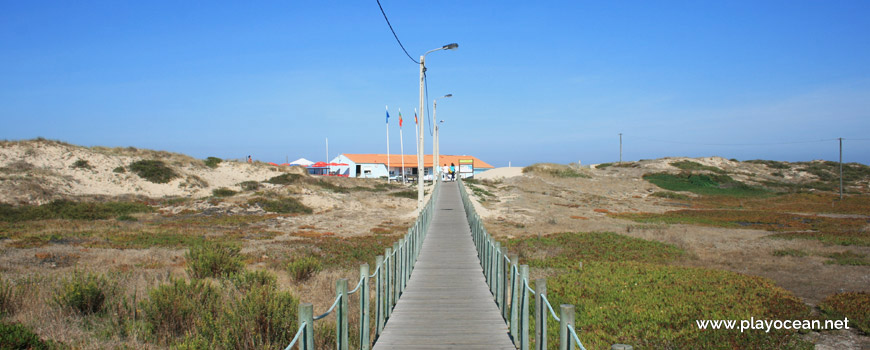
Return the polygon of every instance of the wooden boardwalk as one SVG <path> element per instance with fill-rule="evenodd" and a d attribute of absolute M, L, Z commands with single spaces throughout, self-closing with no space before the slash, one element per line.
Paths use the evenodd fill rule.
<path fill-rule="evenodd" d="M 516 349 L 509 338 L 508 329 L 486 283 L 471 236 L 469 226 L 456 182 L 443 182 L 440 190 L 430 228 L 408 284 L 386 325 L 373 350 L 404 349 Z"/>

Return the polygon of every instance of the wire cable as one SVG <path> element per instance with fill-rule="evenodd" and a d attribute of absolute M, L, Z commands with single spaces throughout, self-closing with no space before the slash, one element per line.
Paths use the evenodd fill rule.
<path fill-rule="evenodd" d="M 404 52 L 408 57 L 410 59 L 417 64 L 421 64 L 411 56 L 404 47 L 390 23 L 379 0 L 376 0 L 381 12 L 382 12 L 384 18 L 390 29 L 396 40 Z"/>
<path fill-rule="evenodd" d="M 433 127 L 430 112 L 429 114 L 428 95 L 428 78 L 426 73 L 424 69 L 424 93 L 426 104 L 425 102 L 427 121 L 428 121 L 429 129 L 430 136 L 433 136 Z"/>
<path fill-rule="evenodd" d="M 837 141 L 837 138 L 831 139 L 814 140 L 806 141 L 782 142 L 760 143 L 698 143 L 686 142 L 663 140 L 652 139 L 646 138 L 639 138 L 636 140 L 643 141 L 648 141 L 655 142 L 676 144 L 691 145 L 714 146 L 759 146 L 780 145 L 797 144 L 816 143 L 833 141 Z"/>

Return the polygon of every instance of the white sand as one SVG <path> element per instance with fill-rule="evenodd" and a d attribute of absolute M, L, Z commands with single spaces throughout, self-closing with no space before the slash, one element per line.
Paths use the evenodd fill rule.
<path fill-rule="evenodd" d="M 500 168 L 495 168 L 481 173 L 474 176 L 475 179 L 493 180 L 500 179 L 509 178 L 523 175 L 522 171 L 523 167 L 502 167 Z"/>

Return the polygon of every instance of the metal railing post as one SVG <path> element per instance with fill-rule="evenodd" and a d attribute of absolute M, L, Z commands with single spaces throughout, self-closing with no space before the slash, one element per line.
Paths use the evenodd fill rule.
<path fill-rule="evenodd" d="M 399 278 L 401 261 L 400 260 L 399 243 L 395 242 L 393 245 L 393 257 L 391 267 L 391 284 L 393 288 L 391 296 L 392 298 L 391 303 L 391 307 L 393 307 L 397 304 L 399 297 Z"/>
<path fill-rule="evenodd" d="M 511 257 L 511 271 L 509 271 L 511 283 L 511 302 L 510 307 L 511 311 L 510 326 L 510 333 L 516 345 L 518 335 L 519 311 L 519 293 L 520 285 L 518 279 L 518 257 L 516 254 Z"/>
<path fill-rule="evenodd" d="M 379 337 L 383 330 L 385 318 L 384 315 L 384 290 L 383 286 L 384 256 L 378 255 L 376 258 L 376 267 L 377 271 L 375 283 L 376 285 L 376 329 L 375 338 Z"/>
<path fill-rule="evenodd" d="M 370 338 L 370 329 L 369 308 L 370 304 L 369 297 L 369 287 L 368 283 L 369 277 L 369 265 L 365 263 L 360 266 L 360 275 L 361 283 L 359 291 L 360 317 L 360 350 L 369 350 L 371 345 Z"/>
<path fill-rule="evenodd" d="M 569 325 L 573 327 L 574 325 L 574 306 L 567 304 L 561 304 L 560 307 L 560 339 L 559 350 L 573 350 L 573 341 L 568 329 Z"/>
<path fill-rule="evenodd" d="M 297 315 L 298 325 L 306 324 L 303 332 L 302 337 L 299 341 L 299 349 L 304 350 L 314 350 L 313 304 L 311 303 L 299 303 L 298 306 Z"/>
<path fill-rule="evenodd" d="M 341 296 L 338 304 L 336 318 L 336 344 L 337 350 L 349 350 L 348 341 L 348 313 L 349 309 L 348 296 L 348 279 L 339 279 L 336 283 L 336 290 L 337 296 Z"/>
<path fill-rule="evenodd" d="M 497 296 L 498 284 L 500 277 L 499 273 L 498 264 L 500 256 L 501 246 L 500 242 L 495 241 L 492 251 L 492 257 L 489 263 L 492 267 L 490 268 L 492 281 L 490 291 L 497 304 L 499 301 Z"/>
<path fill-rule="evenodd" d="M 547 310 L 542 297 L 546 295 L 547 288 L 546 283 L 546 279 L 541 278 L 535 280 L 535 318 L 536 322 L 535 331 L 535 342 L 537 350 L 547 350 Z"/>
<path fill-rule="evenodd" d="M 528 292 L 525 286 L 528 280 L 529 273 L 528 269 L 528 265 L 520 265 L 520 281 L 521 311 L 520 330 L 521 344 L 520 349 L 525 350 L 529 349 L 529 297 Z"/>
<path fill-rule="evenodd" d="M 397 274 L 398 292 L 396 293 L 397 297 L 396 302 L 398 303 L 399 298 L 404 291 L 405 281 L 405 274 L 407 267 L 407 263 L 405 257 L 407 252 L 404 238 L 399 238 L 399 245 L 398 252 L 399 269 Z"/>

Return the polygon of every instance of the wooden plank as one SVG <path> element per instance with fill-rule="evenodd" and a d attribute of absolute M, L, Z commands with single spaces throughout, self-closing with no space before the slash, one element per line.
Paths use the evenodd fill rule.
<path fill-rule="evenodd" d="M 473 243 L 469 226 L 456 182 L 444 182 L 441 186 L 429 232 L 422 244 L 422 248 L 412 274 L 382 333 L 375 344 L 373 350 L 408 349 L 515 349 L 508 334 L 508 328 L 486 281 Z"/>

